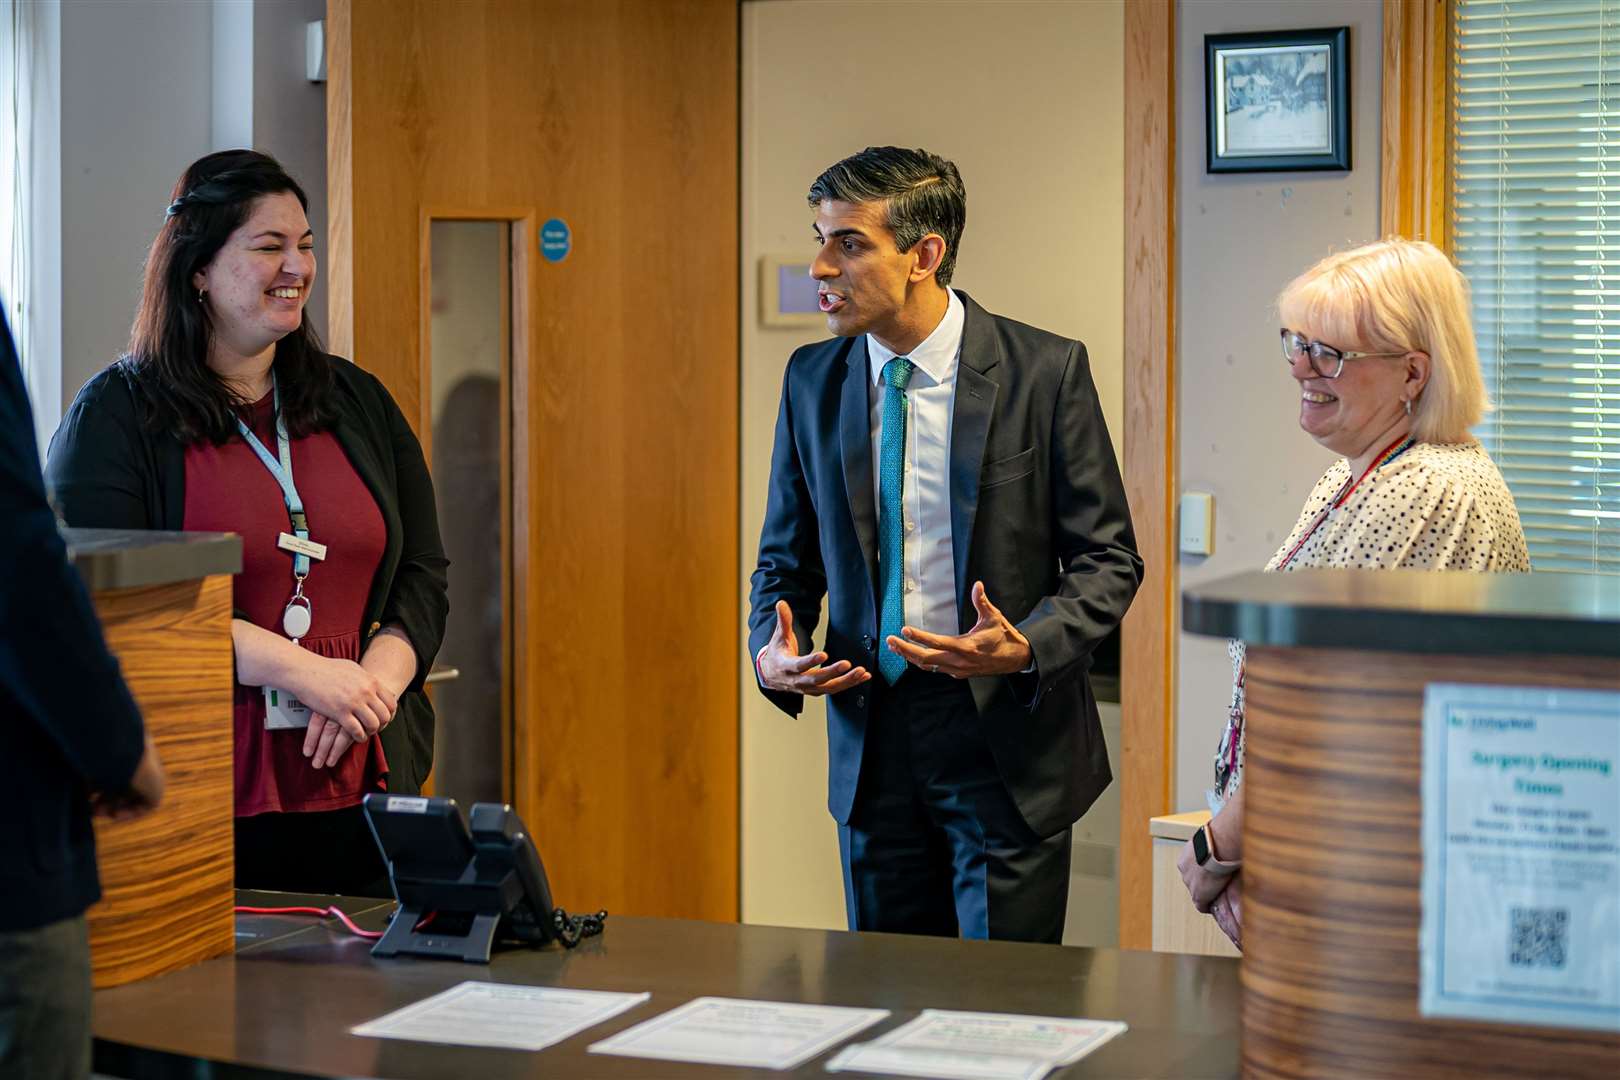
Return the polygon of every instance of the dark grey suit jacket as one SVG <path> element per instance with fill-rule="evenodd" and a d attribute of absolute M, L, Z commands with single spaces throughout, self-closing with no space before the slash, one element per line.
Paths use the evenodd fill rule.
<path fill-rule="evenodd" d="M 42 480 L 30 407 L 9 330 L 0 316 L 0 522 L 0 564 L 6 568 L 6 582 L 0 589 L 0 846 L 0 932 L 32 929 L 80 914 L 100 897 L 90 793 L 126 791 L 145 749 L 143 720 L 110 652 L 82 580 L 70 564 Z"/>
<path fill-rule="evenodd" d="M 962 632 L 977 622 L 970 594 L 973 581 L 983 580 L 989 597 L 1031 642 L 1038 670 L 1034 674 L 972 679 L 969 684 L 998 768 L 1028 825 L 1045 837 L 1076 821 L 1112 780 L 1088 673 L 1092 649 L 1118 625 L 1143 574 L 1121 480 L 1082 344 L 989 313 L 960 291 L 966 311 L 953 411 L 949 474 L 956 593 Z M 876 512 L 873 495 L 866 338 L 829 340 L 797 350 L 787 366 L 775 438 L 768 501 L 751 595 L 750 654 L 755 656 L 773 634 L 777 600 L 790 603 L 800 650 L 808 652 L 825 596 L 830 617 L 822 647 L 833 661 L 846 660 L 874 671 L 878 641 Z M 828 703 L 830 812 L 846 824 L 853 804 L 872 697 L 869 684 L 833 696 Z M 790 715 L 801 711 L 802 697 L 765 690 L 766 696 Z"/>

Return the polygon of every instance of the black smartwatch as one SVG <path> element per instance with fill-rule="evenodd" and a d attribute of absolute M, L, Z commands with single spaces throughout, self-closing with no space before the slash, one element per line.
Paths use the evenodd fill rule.
<path fill-rule="evenodd" d="M 1213 874 L 1221 876 L 1228 876 L 1237 872 L 1241 866 L 1241 861 L 1226 862 L 1215 857 L 1212 845 L 1208 836 L 1208 824 L 1199 828 L 1192 836 L 1192 844 L 1196 862 L 1200 867 Z"/>

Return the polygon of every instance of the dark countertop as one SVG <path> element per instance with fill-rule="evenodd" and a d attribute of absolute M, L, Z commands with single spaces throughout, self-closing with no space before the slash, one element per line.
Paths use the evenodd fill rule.
<path fill-rule="evenodd" d="M 1131 1029 L 1052 1079 L 1234 1077 L 1239 1073 L 1239 961 L 1212 957 L 610 916 L 605 933 L 568 952 L 559 947 L 500 949 L 489 965 L 434 960 L 372 959 L 369 942 L 345 934 L 334 920 L 239 914 L 237 953 L 149 980 L 95 993 L 94 1009 L 96 1072 L 120 1076 L 262 1080 L 270 1076 L 375 1077 L 396 1080 L 512 1080 L 549 1077 L 598 1080 L 657 1080 L 822 1077 L 831 1050 L 788 1073 L 587 1054 L 589 1044 L 704 995 L 888 1008 L 893 1015 L 850 1041 L 868 1041 L 930 1007 L 1124 1020 Z M 464 980 L 652 993 L 651 1000 L 545 1050 L 530 1052 L 356 1037 L 349 1028 L 454 986 Z M 385 927 L 392 903 L 342 898 L 336 902 L 368 930 Z M 240 892 L 238 903 L 271 907 L 331 903 L 333 898 Z"/>
<path fill-rule="evenodd" d="M 69 552 L 69 558 L 91 591 L 167 584 L 219 574 L 237 574 L 242 568 L 242 547 L 239 535 L 222 533 L 70 528 L 61 530 Z"/>
<path fill-rule="evenodd" d="M 1620 576 L 1552 573 L 1496 574 L 1444 571 L 1309 569 L 1283 573 L 1249 572 L 1184 590 L 1183 627 L 1193 634 L 1241 639 L 1252 645 L 1322 647 L 1457 654 L 1522 654 L 1620 657 Z"/>

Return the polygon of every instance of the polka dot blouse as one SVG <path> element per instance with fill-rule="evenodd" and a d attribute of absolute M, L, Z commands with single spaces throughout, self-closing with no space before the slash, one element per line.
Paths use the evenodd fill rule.
<path fill-rule="evenodd" d="M 1264 569 L 1289 571 L 1309 567 L 1525 572 L 1531 569 L 1527 547 L 1514 500 L 1497 467 L 1477 442 L 1463 444 L 1417 443 L 1368 475 L 1338 508 L 1331 505 L 1351 480 L 1351 464 L 1342 458 L 1327 470 L 1307 498 L 1296 525 Z M 1211 809 L 1217 811 L 1242 783 L 1244 727 L 1244 645 L 1234 640 L 1227 646 L 1233 669 L 1233 691 L 1225 730 L 1215 758 L 1215 785 L 1210 794 Z M 1327 517 L 1311 531 L 1325 509 Z"/>
<path fill-rule="evenodd" d="M 1266 566 L 1267 571 L 1308 567 L 1457 570 L 1519 572 L 1531 570 L 1528 552 L 1514 500 L 1496 466 L 1478 443 L 1458 444 L 1417 443 L 1360 482 L 1343 505 L 1333 509 L 1285 568 L 1284 560 L 1352 477 L 1349 461 L 1341 459 L 1328 469 L 1309 494 L 1295 528 Z"/>

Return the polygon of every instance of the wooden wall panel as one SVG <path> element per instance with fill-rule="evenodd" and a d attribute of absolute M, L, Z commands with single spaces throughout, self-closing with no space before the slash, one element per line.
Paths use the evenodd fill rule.
<path fill-rule="evenodd" d="M 1450 80 L 1452 29 L 1455 12 L 1453 0 L 1383 0 L 1383 56 L 1381 188 L 1381 235 L 1426 240 L 1448 251 L 1450 240 Z"/>
<path fill-rule="evenodd" d="M 1467 683 L 1605 689 L 1620 687 L 1620 661 L 1569 657 L 1457 656 L 1252 647 L 1248 650 L 1244 847 L 1243 1073 L 1244 1077 L 1360 1080 L 1367 1077 L 1456 1078 L 1480 1076 L 1613 1078 L 1620 1069 L 1620 1034 L 1423 1018 L 1418 1012 L 1422 858 L 1422 716 L 1424 689 L 1428 683 Z"/>
<path fill-rule="evenodd" d="M 568 220 L 575 249 L 560 265 L 540 261 L 531 227 L 514 266 L 516 319 L 514 489 L 515 803 L 538 837 L 560 903 L 640 914 L 732 919 L 737 915 L 738 692 L 734 672 L 742 625 L 736 598 L 738 506 L 738 13 L 731 0 L 628 0 L 612 4 L 540 0 L 330 0 L 329 176 L 333 221 L 348 221 L 349 237 L 333 236 L 332 338 L 383 379 L 413 422 L 422 428 L 420 233 L 429 214 Z"/>
<path fill-rule="evenodd" d="M 1138 545 L 1146 565 L 1143 583 L 1123 623 L 1121 643 L 1122 762 L 1119 861 L 1120 945 L 1127 948 L 1150 948 L 1152 935 L 1152 853 L 1148 820 L 1169 811 L 1173 750 L 1176 566 L 1172 501 L 1177 481 L 1174 254 L 1175 188 L 1175 9 L 1170 0 L 1135 0 L 1126 5 L 1125 62 L 1125 402 L 1124 477 Z"/>
<path fill-rule="evenodd" d="M 328 312 L 327 347 L 336 355 L 353 358 L 353 246 L 352 183 L 352 127 L 350 109 L 350 0 L 329 1 L 324 35 L 327 53 L 328 234 L 325 240 L 328 261 L 318 270 L 327 278 Z"/>
<path fill-rule="evenodd" d="M 97 852 L 104 898 L 88 911 L 95 987 L 119 986 L 234 951 L 233 760 L 232 691 L 234 675 L 230 626 L 233 579 L 220 574 L 199 581 L 98 592 L 92 597 L 109 645 L 153 735 L 166 776 L 166 795 L 159 809 L 129 823 L 96 822 Z"/>

